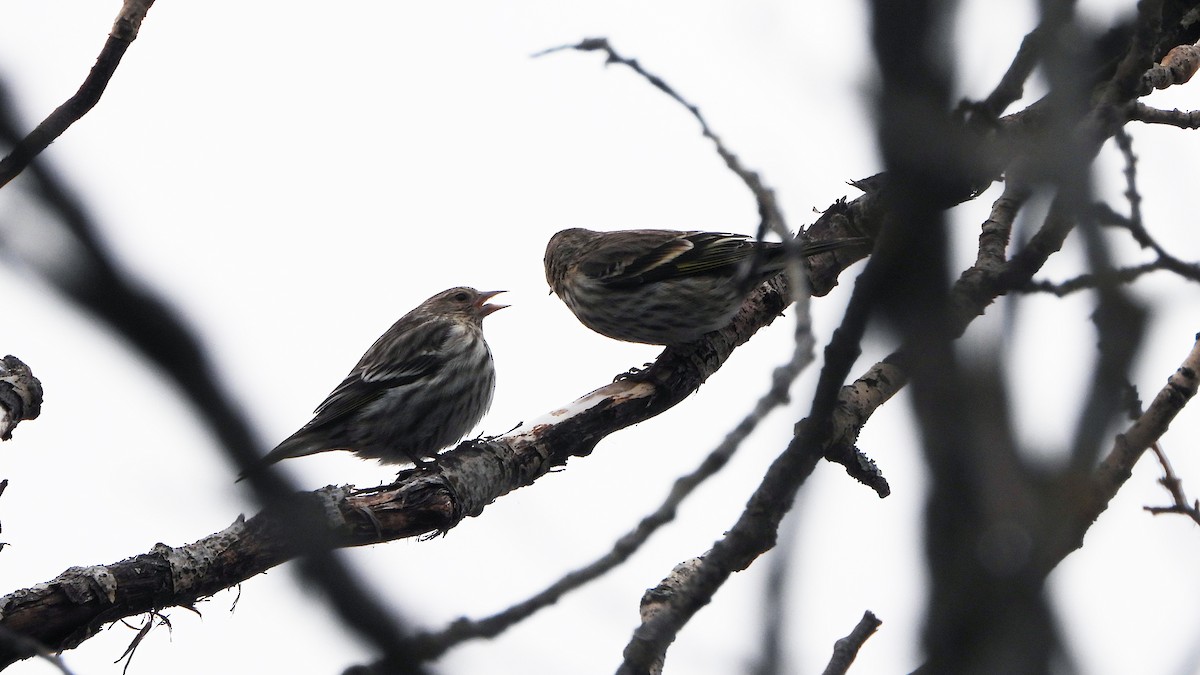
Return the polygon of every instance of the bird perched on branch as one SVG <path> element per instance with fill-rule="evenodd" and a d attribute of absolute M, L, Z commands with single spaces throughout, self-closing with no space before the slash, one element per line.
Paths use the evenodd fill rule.
<path fill-rule="evenodd" d="M 661 345 L 673 345 L 692 341 L 729 323 L 750 291 L 785 268 L 786 253 L 783 243 L 762 242 L 744 235 L 696 231 L 642 230 L 599 232 L 575 227 L 557 232 L 548 242 L 544 260 L 547 283 L 584 325 L 603 335 L 622 341 Z M 867 238 L 856 237 L 825 241 L 800 243 L 800 255 L 810 256 L 850 246 L 870 244 Z"/>
<path fill-rule="evenodd" d="M 257 470 L 279 460 L 333 450 L 349 450 L 365 458 L 375 458 L 385 463 L 411 462 L 422 467 L 424 458 L 436 456 L 437 451 L 458 441 L 481 420 L 492 402 L 495 378 L 492 356 L 482 332 L 482 319 L 507 305 L 485 304 L 501 291 L 481 292 L 469 287 L 455 287 L 434 295 L 394 323 L 367 351 L 341 384 L 319 405 L 312 420 L 263 457 Z"/>

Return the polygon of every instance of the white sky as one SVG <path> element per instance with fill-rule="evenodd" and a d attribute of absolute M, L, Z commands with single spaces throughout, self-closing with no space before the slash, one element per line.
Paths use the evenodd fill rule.
<path fill-rule="evenodd" d="M 189 319 L 269 447 L 297 428 L 381 331 L 425 297 L 455 284 L 508 289 L 509 308 L 486 321 L 498 371 L 497 399 L 480 430 L 494 435 L 575 398 L 655 356 L 655 348 L 613 342 L 585 330 L 546 289 L 540 264 L 545 240 L 562 227 L 668 227 L 752 232 L 757 220 L 751 196 L 718 158 L 686 112 L 623 67 L 604 68 L 597 53 L 528 58 L 544 48 L 602 35 L 697 104 L 729 146 L 774 188 L 794 229 L 851 189 L 844 182 L 875 173 L 865 20 L 861 3 L 716 2 L 324 3 L 184 3 L 158 0 L 100 104 L 44 153 L 95 212 L 115 253 Z M 114 562 L 147 551 L 156 541 L 180 546 L 224 527 L 252 507 L 210 439 L 167 383 L 96 324 L 11 267 L 0 267 L 8 317 L 0 326 L 0 351 L 25 359 L 46 386 L 44 413 L 0 447 L 0 475 L 11 482 L 1 501 L 0 593 L 51 579 L 68 566 Z M 397 542 L 349 552 L 349 558 L 401 613 L 423 628 L 498 611 L 598 555 L 662 499 L 675 477 L 692 469 L 746 410 L 790 350 L 791 317 L 758 335 L 697 393 L 671 411 L 602 442 L 593 455 L 506 497 L 438 540 Z M 824 464 L 805 486 L 794 511 L 800 530 L 788 636 L 795 673 L 820 672 L 833 645 L 870 608 L 885 622 L 860 655 L 853 673 L 905 673 L 917 665 L 922 589 L 918 525 L 924 482 L 903 393 L 874 416 L 859 444 L 884 469 L 895 493 L 885 501 Z M 1077 553 L 1062 565 L 1050 584 L 1075 656 L 1085 673 L 1186 673 L 1186 652 L 1198 648 L 1200 532 L 1182 518 L 1146 516 L 1140 506 L 1165 504 L 1156 466 L 1146 460 Z M 612 673 L 636 620 L 639 597 L 680 561 L 701 553 L 728 527 L 807 407 L 814 371 L 797 386 L 794 404 L 771 420 L 632 562 L 495 640 L 459 648 L 439 664 L 445 673 Z M 335 673 L 372 655 L 340 631 L 319 601 L 298 593 L 288 570 L 277 570 L 244 583 L 236 611 L 228 591 L 190 611 L 168 610 L 175 631 L 156 630 L 139 648 L 130 673 L 286 672 Z M 0 70 L 15 89 L 30 127 L 74 92 L 98 53 L 120 2 L 16 0 L 0 5 Z M 1021 368 L 1017 406 L 1022 437 L 1053 454 L 1069 438 L 1093 350 L 1089 297 L 1025 301 L 1009 355 Z M 668 672 L 702 675 L 741 672 L 754 657 L 765 559 L 735 577 L 685 629 L 668 654 Z M 1195 135 L 1134 126 L 1147 222 L 1163 244 L 1184 259 L 1200 259 L 1200 240 L 1186 187 L 1196 184 Z M 959 20 L 962 95 L 979 97 L 991 90 L 1033 19 L 1028 4 L 969 2 Z M 1137 284 L 1136 295 L 1161 307 L 1134 380 L 1148 401 L 1185 356 L 1196 332 L 1197 289 L 1159 275 Z M 288 463 L 306 487 L 387 480 L 393 472 L 338 452 Z M 1186 488 L 1200 496 L 1196 410 L 1187 409 L 1164 440 Z M 117 626 L 65 655 L 76 673 L 110 673 L 133 632 Z M 992 194 L 958 209 L 958 262 L 966 266 Z M 820 345 L 837 324 L 855 269 L 836 292 L 814 303 Z M 998 305 L 969 334 L 964 348 L 990 349 L 1002 327 Z M 0 236 L 21 238 L 22 204 L 0 192 Z M 1159 107 L 1199 108 L 1194 85 L 1152 96 Z M 1079 269 L 1074 239 L 1046 273 L 1061 280 Z M 1101 22 L 1133 2 L 1080 3 Z M 857 373 L 894 346 L 878 339 L 869 345 Z M 1121 190 L 1111 151 L 1099 184 Z M 52 672 L 32 660 L 10 668 L 18 674 Z M 1125 263 L 1143 259 L 1118 236 Z"/>

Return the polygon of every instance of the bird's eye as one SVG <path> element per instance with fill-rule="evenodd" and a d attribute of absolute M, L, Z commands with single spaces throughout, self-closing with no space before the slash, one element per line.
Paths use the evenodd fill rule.
<path fill-rule="evenodd" d="M 467 302 L 469 299 L 469 295 L 465 292 L 461 291 L 454 295 L 453 299 L 457 302 Z"/>

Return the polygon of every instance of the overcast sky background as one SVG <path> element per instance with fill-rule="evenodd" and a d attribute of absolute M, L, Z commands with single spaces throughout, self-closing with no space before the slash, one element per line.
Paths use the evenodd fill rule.
<path fill-rule="evenodd" d="M 495 435 L 584 394 L 657 355 L 653 347 L 617 343 L 587 331 L 546 288 L 540 264 L 546 238 L 563 227 L 663 227 L 753 232 L 757 219 L 753 197 L 724 166 L 687 112 L 624 67 L 604 67 L 602 55 L 567 52 L 531 60 L 534 51 L 602 35 L 697 105 L 732 150 L 774 188 L 793 229 L 853 189 L 845 183 L 881 170 L 873 139 L 866 15 L 860 3 L 721 2 L 315 3 L 184 3 L 159 0 L 98 106 L 43 155 L 79 191 L 118 258 L 187 317 L 269 448 L 297 428 L 384 328 L 432 293 L 459 284 L 506 289 L 509 308 L 486 320 L 499 377 L 495 402 L 480 431 Z M 44 413 L 0 447 L 0 474 L 11 482 L 1 501 L 0 593 L 47 581 L 69 566 L 116 562 L 156 544 L 185 545 L 254 512 L 247 493 L 173 386 L 99 325 L 14 266 L 1 266 L 7 318 L 0 324 L 0 352 L 19 355 L 45 384 Z M 440 539 L 391 543 L 348 552 L 350 561 L 413 625 L 429 628 L 498 611 L 598 555 L 661 501 L 675 477 L 692 469 L 748 409 L 790 351 L 791 312 L 738 351 L 698 393 L 663 415 L 606 439 L 591 456 L 498 501 Z M 919 525 L 924 482 L 904 392 L 873 416 L 859 445 L 880 464 L 895 492 L 886 501 L 845 477 L 840 467 L 821 465 L 802 490 L 790 525 L 798 528 L 787 652 L 797 673 L 819 673 L 836 641 L 870 608 L 883 620 L 852 673 L 905 673 L 918 665 L 922 578 Z M 1140 508 L 1166 502 L 1148 457 L 1076 554 L 1059 567 L 1050 585 L 1076 660 L 1084 673 L 1195 673 L 1200 655 L 1200 532 L 1182 517 L 1151 517 Z M 612 673 L 636 622 L 639 598 L 678 562 L 702 553 L 729 526 L 806 409 L 816 367 L 796 385 L 793 405 L 775 415 L 630 563 L 501 636 L 452 651 L 437 667 L 444 673 Z M 157 630 L 139 648 L 129 673 L 287 672 L 336 673 L 373 655 L 344 633 L 285 567 L 243 583 L 240 591 L 222 592 L 192 612 L 168 609 L 175 631 Z M 1070 438 L 1093 352 L 1089 297 L 1022 300 L 1010 348 L 1021 437 L 1052 458 Z M 0 6 L 0 72 L 14 89 L 30 128 L 74 92 L 93 63 L 120 5 L 116 0 L 13 0 Z M 731 579 L 668 651 L 667 672 L 703 675 L 744 671 L 757 649 L 765 558 Z M 1133 127 L 1148 227 L 1178 257 L 1200 259 L 1194 202 L 1196 136 L 1182 131 Z M 1034 20 L 1032 3 L 966 2 L 956 24 L 960 95 L 979 98 L 992 89 Z M 1135 285 L 1135 296 L 1161 306 L 1133 379 L 1149 400 L 1188 353 L 1197 329 L 1197 289 L 1159 274 Z M 303 487 L 387 481 L 394 472 L 342 452 L 286 462 Z M 53 256 L 58 250 L 17 190 L 0 190 L 0 234 L 15 246 Z M 1188 408 L 1163 440 L 1187 489 L 1200 495 L 1197 410 Z M 118 625 L 65 655 L 79 674 L 109 673 L 134 633 Z M 956 263 L 967 267 L 994 191 L 955 211 Z M 813 303 L 818 342 L 823 345 L 840 318 L 857 266 L 834 293 Z M 962 341 L 964 355 L 996 347 L 1004 304 L 997 304 Z M 1200 108 L 1193 84 L 1149 97 L 1157 107 Z M 1079 7 L 1101 27 L 1135 3 L 1094 0 Z M 1081 269 L 1074 237 L 1045 273 L 1060 280 Z M 1108 147 L 1097 184 L 1114 196 L 1122 191 L 1119 163 Z M 854 375 L 895 347 L 887 336 L 875 335 Z M 1123 264 L 1146 259 L 1116 234 Z M 21 675 L 54 671 L 31 660 L 9 669 Z"/>

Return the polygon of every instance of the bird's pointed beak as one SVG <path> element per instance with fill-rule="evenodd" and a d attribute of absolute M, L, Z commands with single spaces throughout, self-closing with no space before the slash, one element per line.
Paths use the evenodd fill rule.
<path fill-rule="evenodd" d="M 501 309 L 508 307 L 510 305 L 486 304 L 488 300 L 497 295 L 506 291 L 499 290 L 495 291 L 481 292 L 478 298 L 473 305 L 480 313 L 483 318 Z"/>

